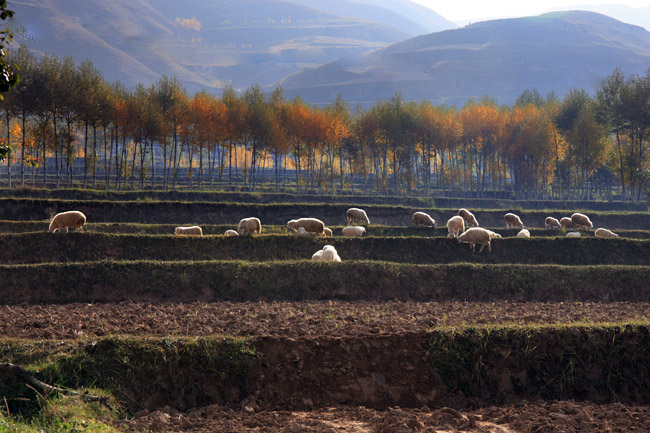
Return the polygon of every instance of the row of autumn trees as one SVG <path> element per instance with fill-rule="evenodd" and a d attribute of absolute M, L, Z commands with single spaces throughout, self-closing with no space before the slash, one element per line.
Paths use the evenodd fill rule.
<path fill-rule="evenodd" d="M 71 58 L 61 60 L 47 55 L 38 60 L 23 48 L 10 53 L 10 62 L 20 66 L 20 83 L 0 103 L 6 143 L 13 149 L 7 160 L 7 182 L 50 185 L 116 188 L 175 188 L 182 183 L 197 189 L 240 185 L 251 189 L 293 187 L 297 192 L 314 191 L 336 193 L 355 188 L 371 189 L 381 193 L 429 193 L 432 188 L 455 191 L 514 191 L 518 197 L 597 198 L 614 188 L 625 199 L 640 200 L 646 184 L 648 168 L 648 132 L 650 128 L 650 70 L 646 76 L 625 77 L 619 69 L 607 78 L 594 98 L 582 90 L 570 90 L 562 100 L 552 95 L 543 98 L 535 90 L 523 92 L 513 106 L 500 106 L 488 98 L 467 102 L 462 108 L 404 101 L 398 94 L 367 109 L 351 108 L 340 98 L 323 107 L 308 105 L 298 98 L 288 101 L 279 87 L 268 95 L 257 85 L 239 94 L 228 86 L 218 96 L 205 91 L 189 95 L 176 79 L 164 77 L 150 87 L 139 85 L 129 90 L 118 82 L 108 84 L 88 60 L 77 66 Z M 74 161 L 83 161 L 83 175 L 72 175 Z"/>

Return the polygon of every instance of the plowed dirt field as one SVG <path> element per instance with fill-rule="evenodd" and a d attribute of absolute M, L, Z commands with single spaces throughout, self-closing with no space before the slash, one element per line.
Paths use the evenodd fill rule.
<path fill-rule="evenodd" d="M 202 336 L 221 334 L 267 339 L 265 345 L 272 344 L 276 337 L 318 341 L 324 337 L 363 341 L 364 336 L 407 335 L 442 327 L 503 325 L 590 324 L 621 322 L 650 323 L 650 303 L 469 303 L 361 302 L 321 301 L 317 302 L 271 302 L 160 304 L 147 303 L 30 305 L 0 306 L 0 337 L 32 339 L 91 339 L 108 335 L 137 336 Z M 326 407 L 315 405 L 305 410 L 287 410 L 271 397 L 273 390 L 266 389 L 261 393 L 250 396 L 236 405 L 214 405 L 182 411 L 167 407 L 141 411 L 115 425 L 120 430 L 146 432 L 274 432 L 307 433 L 356 432 L 360 433 L 445 432 L 507 433 L 517 432 L 650 432 L 650 406 L 626 404 L 571 401 L 521 401 L 497 406 L 483 405 L 479 402 L 462 403 L 462 398 L 449 400 L 448 405 L 372 408 L 358 405 Z M 303 386 L 316 387 L 320 385 L 306 380 Z"/>
<path fill-rule="evenodd" d="M 0 336 L 35 339 L 45 338 L 60 339 L 90 338 L 108 335 L 149 336 L 200 336 L 218 334 L 258 337 L 267 336 L 300 337 L 320 336 L 351 337 L 369 335 L 390 335 L 425 331 L 438 327 L 503 325 L 588 324 L 630 322 L 650 323 L 650 303 L 537 303 L 533 302 L 521 303 L 508 302 L 478 303 L 450 302 L 446 303 L 392 302 L 346 302 L 330 300 L 311 302 L 260 302 L 180 303 L 160 304 L 124 302 L 116 304 L 0 305 Z"/>

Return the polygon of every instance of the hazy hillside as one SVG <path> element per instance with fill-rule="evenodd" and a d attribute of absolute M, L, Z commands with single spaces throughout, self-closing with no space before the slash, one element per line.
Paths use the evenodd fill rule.
<path fill-rule="evenodd" d="M 580 7 L 580 9 L 586 10 L 603 14 L 623 22 L 630 24 L 641 26 L 650 31 L 650 6 L 642 7 L 635 7 L 617 4 L 608 4 L 604 5 L 585 5 Z M 566 10 L 566 8 L 556 9 L 559 10 Z"/>
<path fill-rule="evenodd" d="M 292 2 L 315 8 L 339 15 L 381 23 L 394 27 L 408 34 L 415 36 L 459 27 L 432 10 L 408 0 L 393 0 L 389 1 L 381 0 L 291 0 Z"/>
<path fill-rule="evenodd" d="M 619 66 L 625 73 L 644 73 L 650 66 L 650 33 L 643 28 L 626 24 L 596 13 L 572 11 L 552 13 L 534 17 L 482 22 L 462 28 L 413 38 L 375 51 L 353 61 L 339 61 L 293 75 L 281 82 L 289 96 L 299 92 L 308 102 L 329 102 L 339 93 L 349 102 L 374 103 L 378 98 L 389 99 L 398 89 L 406 99 L 429 99 L 435 102 L 461 104 L 471 97 L 478 98 L 488 95 L 502 102 L 511 103 L 525 88 L 537 88 L 543 95 L 552 90 L 561 96 L 571 87 L 583 87 L 590 91 L 600 85 L 602 79 Z"/>
<path fill-rule="evenodd" d="M 71 55 L 79 62 L 88 57 L 102 71 L 108 80 L 119 79 L 129 86 L 138 82 L 151 83 L 163 74 L 178 76 L 190 90 L 206 87 L 216 87 L 230 81 L 236 87 L 246 87 L 254 83 L 269 85 L 305 67 L 312 67 L 340 58 L 355 56 L 406 38 L 408 34 L 388 25 L 338 15 L 280 0 L 186 0 L 182 2 L 171 0 L 115 0 L 108 2 L 101 0 L 14 0 L 11 5 L 16 12 L 14 25 L 23 25 L 32 39 L 24 42 L 37 53 L 53 53 L 60 57 Z"/>

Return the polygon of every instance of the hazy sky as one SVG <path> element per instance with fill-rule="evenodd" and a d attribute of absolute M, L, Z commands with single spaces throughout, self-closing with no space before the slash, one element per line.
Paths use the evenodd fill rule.
<path fill-rule="evenodd" d="M 611 0 L 605 0 L 559 1 L 555 0 L 541 1 L 511 0 L 429 0 L 412 0 L 429 7 L 446 18 L 454 22 L 465 23 L 469 21 L 477 21 L 494 18 L 527 16 L 540 14 L 551 10 L 571 8 L 580 9 L 580 5 L 601 5 L 620 4 L 635 7 L 650 7 L 650 1 L 628 0 L 623 1 Z"/>

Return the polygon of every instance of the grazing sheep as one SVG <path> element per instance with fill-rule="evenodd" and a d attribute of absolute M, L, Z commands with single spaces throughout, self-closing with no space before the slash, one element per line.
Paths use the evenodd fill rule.
<path fill-rule="evenodd" d="M 341 259 L 336 250 L 334 246 L 329 245 L 325 245 L 323 248 L 322 253 L 322 261 L 329 262 L 341 262 Z"/>
<path fill-rule="evenodd" d="M 529 230 L 525 229 L 522 229 L 517 235 L 518 238 L 530 238 L 530 234 Z"/>
<path fill-rule="evenodd" d="M 245 218 L 240 221 L 238 227 L 237 231 L 240 235 L 255 234 L 260 234 L 262 229 L 261 221 L 257 218 L 253 217 Z"/>
<path fill-rule="evenodd" d="M 522 229 L 524 226 L 520 218 L 516 215 L 512 213 L 508 213 L 504 215 L 505 227 L 507 228 L 514 227 Z"/>
<path fill-rule="evenodd" d="M 459 210 L 458 215 L 462 217 L 465 223 L 466 228 L 467 227 L 471 226 L 474 227 L 478 227 L 479 225 L 476 219 L 473 214 L 466 209 L 463 208 Z"/>
<path fill-rule="evenodd" d="M 586 215 L 578 213 L 574 213 L 571 217 L 571 220 L 575 228 L 578 229 L 588 230 L 593 228 L 593 225 L 589 218 Z"/>
<path fill-rule="evenodd" d="M 562 225 L 561 224 L 556 218 L 551 217 L 547 217 L 545 220 L 545 228 L 548 229 L 562 229 Z"/>
<path fill-rule="evenodd" d="M 239 236 L 239 233 L 237 231 L 233 230 L 228 230 L 223 234 L 226 236 Z"/>
<path fill-rule="evenodd" d="M 497 238 L 501 238 L 503 237 L 499 234 L 493 231 L 487 230 L 489 232 L 491 239 Z"/>
<path fill-rule="evenodd" d="M 348 225 L 352 224 L 356 221 L 370 225 L 370 223 L 366 213 L 364 210 L 357 208 L 351 208 L 347 210 L 346 214 Z"/>
<path fill-rule="evenodd" d="M 195 235 L 202 236 L 202 231 L 201 227 L 197 226 L 190 226 L 188 227 L 176 227 L 175 230 L 175 235 Z"/>
<path fill-rule="evenodd" d="M 485 229 L 478 227 L 470 228 L 458 237 L 458 243 L 469 243 L 473 253 L 475 250 L 475 246 L 477 243 L 482 245 L 479 254 L 483 250 L 486 245 L 488 246 L 488 251 L 491 252 L 491 237 L 489 231 Z"/>
<path fill-rule="evenodd" d="M 314 261 L 323 261 L 322 254 L 323 254 L 323 250 L 320 250 L 313 254 L 311 260 Z"/>
<path fill-rule="evenodd" d="M 323 232 L 324 236 L 328 237 L 332 237 L 333 235 L 333 234 L 332 230 L 326 227 L 323 230 Z"/>
<path fill-rule="evenodd" d="M 65 228 L 66 232 L 68 232 L 70 227 L 74 227 L 78 231 L 83 232 L 83 227 L 86 222 L 86 216 L 82 212 L 78 211 L 66 211 L 68 212 L 57 213 L 53 218 L 49 226 L 49 233 L 53 233 L 57 231 Z"/>
<path fill-rule="evenodd" d="M 610 238 L 619 237 L 619 235 L 607 229 L 603 228 L 598 228 L 595 232 L 595 236 L 601 238 Z"/>
<path fill-rule="evenodd" d="M 325 228 L 325 224 L 322 221 L 315 218 L 302 218 L 295 220 L 290 220 L 287 224 L 287 229 L 297 232 L 300 227 L 304 228 L 306 232 L 319 235 L 323 234 Z"/>
<path fill-rule="evenodd" d="M 562 219 L 561 217 L 560 223 L 563 230 L 572 229 L 574 228 L 574 225 L 570 217 L 564 217 Z"/>
<path fill-rule="evenodd" d="M 581 237 L 581 234 L 578 232 L 570 232 L 566 234 L 567 239 L 568 238 L 574 238 Z"/>
<path fill-rule="evenodd" d="M 415 212 L 412 216 L 412 222 L 415 227 L 423 226 L 427 227 L 431 227 L 435 228 L 437 224 L 435 220 L 431 216 L 426 213 L 422 212 Z"/>
<path fill-rule="evenodd" d="M 349 226 L 343 228 L 342 231 L 343 236 L 348 237 L 362 237 L 366 230 L 363 226 Z"/>
<path fill-rule="evenodd" d="M 454 216 L 448 220 L 447 224 L 448 232 L 448 238 L 458 238 L 459 234 L 465 231 L 464 219 L 460 216 Z"/>

